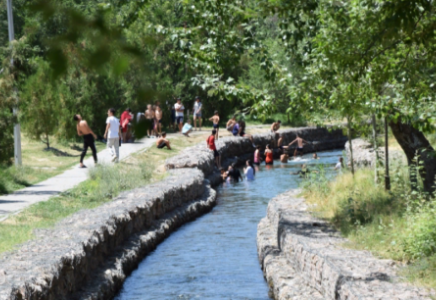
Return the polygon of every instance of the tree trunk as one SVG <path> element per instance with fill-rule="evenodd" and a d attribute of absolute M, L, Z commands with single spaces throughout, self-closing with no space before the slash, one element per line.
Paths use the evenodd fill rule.
<path fill-rule="evenodd" d="M 378 155 L 378 149 L 377 142 L 376 119 L 375 114 L 372 114 L 372 130 L 373 140 L 374 158 L 374 180 L 377 185 L 378 181 L 378 160 L 379 162 Z"/>
<path fill-rule="evenodd" d="M 46 141 L 47 149 L 50 149 L 49 135 L 47 133 L 46 135 Z"/>
<path fill-rule="evenodd" d="M 415 128 L 409 123 L 403 123 L 400 119 L 396 122 L 390 120 L 389 124 L 395 137 L 406 155 L 409 167 L 409 172 L 411 183 L 412 185 L 417 183 L 417 172 L 410 169 L 414 167 L 414 159 L 417 158 L 418 166 L 421 166 L 419 173 L 423 181 L 424 189 L 427 192 L 432 192 L 436 189 L 434 185 L 436 172 L 436 155 L 435 151 L 422 132 Z"/>
<path fill-rule="evenodd" d="M 384 118 L 385 146 L 385 189 L 390 191 L 391 187 L 389 171 L 389 145 L 388 140 L 389 142 L 388 131 L 388 122 L 386 117 Z"/>
<path fill-rule="evenodd" d="M 351 123 L 351 119 L 348 115 L 347 117 L 347 131 L 349 143 L 350 151 L 350 155 L 351 171 L 354 177 L 354 160 L 353 156 L 352 141 Z"/>

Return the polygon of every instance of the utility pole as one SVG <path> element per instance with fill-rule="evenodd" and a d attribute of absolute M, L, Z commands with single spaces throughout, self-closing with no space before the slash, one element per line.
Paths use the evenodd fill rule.
<path fill-rule="evenodd" d="M 22 162 L 21 151 L 21 141 L 20 124 L 17 122 L 14 126 L 14 151 L 15 165 L 17 166 L 21 166 Z M 14 34 L 13 13 L 12 6 L 12 0 L 6 0 L 7 4 L 8 29 L 9 37 L 9 41 L 10 43 L 15 39 Z M 17 103 L 16 103 L 14 108 L 13 109 L 14 116 L 18 117 L 18 97 L 17 99 Z M 11 59 L 11 65 L 13 68 L 13 59 Z"/>

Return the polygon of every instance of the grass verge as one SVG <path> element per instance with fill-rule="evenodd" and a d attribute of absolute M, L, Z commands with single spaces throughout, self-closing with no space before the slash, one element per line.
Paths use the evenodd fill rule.
<path fill-rule="evenodd" d="M 161 180 L 165 177 L 164 160 L 175 155 L 185 148 L 206 140 L 208 132 L 202 131 L 188 138 L 181 135 L 170 137 L 172 150 L 151 148 L 131 156 L 117 165 L 108 165 L 90 169 L 90 178 L 76 187 L 44 202 L 40 202 L 7 219 L 0 223 L 0 253 L 10 250 L 20 244 L 33 238 L 33 229 L 53 227 L 60 220 L 80 210 L 94 208 L 117 197 L 121 192 Z"/>
<path fill-rule="evenodd" d="M 392 188 L 390 192 L 385 191 L 383 184 L 375 184 L 373 170 L 367 169 L 360 169 L 356 171 L 354 179 L 351 173 L 347 172 L 342 173 L 332 180 L 328 180 L 322 172 L 318 175 L 314 175 L 303 183 L 303 195 L 310 205 L 312 212 L 317 216 L 331 222 L 350 241 L 345 246 L 356 249 L 368 250 L 380 257 L 393 259 L 402 262 L 407 267 L 402 269 L 401 274 L 414 284 L 429 287 L 436 287 L 436 201 L 428 197 L 420 191 L 411 191 L 408 181 L 408 172 L 406 167 L 396 162 L 392 170 Z M 383 179 L 383 173 L 379 177 Z"/>
<path fill-rule="evenodd" d="M 57 175 L 70 168 L 79 162 L 79 158 L 82 148 L 74 143 L 64 143 L 53 141 L 51 148 L 47 150 L 44 144 L 39 141 L 35 141 L 23 136 L 22 139 L 22 160 L 23 166 L 18 168 L 11 166 L 0 166 L 0 195 L 10 193 L 42 181 Z M 104 143 L 96 142 L 97 151 L 103 150 L 106 146 Z M 92 155 L 89 149 L 87 156 Z"/>

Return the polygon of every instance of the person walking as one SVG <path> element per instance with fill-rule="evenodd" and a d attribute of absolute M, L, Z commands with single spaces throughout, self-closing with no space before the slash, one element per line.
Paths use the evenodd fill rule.
<path fill-rule="evenodd" d="M 215 143 L 216 135 L 216 129 L 212 130 L 212 134 L 208 137 L 207 142 L 207 148 L 212 151 L 213 151 L 215 162 L 218 169 L 219 169 L 221 165 L 220 156 L 219 152 L 217 151 Z"/>
<path fill-rule="evenodd" d="M 193 115 L 194 123 L 194 130 L 197 130 L 197 119 L 199 123 L 199 129 L 201 132 L 202 120 L 202 103 L 199 97 L 197 96 L 196 96 L 193 110 L 194 112 L 194 117 Z"/>
<path fill-rule="evenodd" d="M 182 103 L 181 102 L 181 98 L 177 98 L 177 102 L 175 105 L 176 117 L 176 121 L 178 125 L 178 131 L 180 132 L 182 131 L 184 115 L 184 109 L 185 109 Z"/>
<path fill-rule="evenodd" d="M 83 136 L 84 142 L 84 148 L 81 154 L 80 159 L 80 168 L 85 168 L 87 167 L 83 164 L 83 160 L 87 152 L 88 147 L 90 147 L 91 148 L 95 164 L 99 163 L 98 162 L 97 157 L 97 153 L 95 145 L 95 140 L 97 137 L 93 131 L 91 130 L 86 121 L 82 119 L 81 115 L 78 114 L 74 115 L 73 120 L 77 122 L 76 128 L 79 136 Z"/>
<path fill-rule="evenodd" d="M 118 119 L 114 116 L 115 112 L 115 108 L 110 108 L 108 111 L 108 117 L 106 121 L 107 126 L 105 131 L 104 138 L 107 139 L 107 146 L 110 150 L 112 155 L 112 161 L 116 163 L 120 162 L 119 161 L 119 155 L 120 133 L 120 123 Z"/>

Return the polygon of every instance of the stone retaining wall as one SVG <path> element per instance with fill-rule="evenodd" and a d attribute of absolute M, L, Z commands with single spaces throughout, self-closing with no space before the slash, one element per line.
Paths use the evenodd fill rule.
<path fill-rule="evenodd" d="M 368 251 L 361 251 L 346 249 L 340 246 L 347 241 L 342 237 L 325 222 L 315 218 L 308 213 L 304 199 L 298 198 L 298 190 L 292 190 L 276 197 L 269 202 L 267 216 L 259 222 L 257 238 L 258 255 L 261 266 L 275 299 L 413 299 L 431 299 L 435 292 L 414 287 L 400 281 L 396 274 L 397 267 L 394 261 L 374 258 Z"/>
<path fill-rule="evenodd" d="M 129 273 L 136 268 L 143 258 L 174 230 L 181 225 L 212 209 L 216 199 L 215 191 L 209 186 L 219 184 L 221 177 L 214 171 L 213 156 L 206 148 L 205 143 L 189 148 L 166 162 L 166 168 L 170 170 L 169 177 L 158 183 L 123 193 L 114 200 L 94 209 L 81 211 L 63 220 L 52 229 L 38 230 L 35 239 L 24 244 L 17 250 L 4 254 L 0 259 L 0 300 L 7 299 L 102 299 L 106 300 L 114 297 Z M 345 140 L 341 130 L 328 131 L 322 128 L 299 128 L 283 131 L 284 143 L 288 143 L 294 139 L 297 133 L 304 139 L 317 142 L 314 147 L 305 147 L 306 152 L 336 149 L 344 146 Z M 251 157 L 255 149 L 247 138 L 228 137 L 218 140 L 217 146 L 227 164 L 232 162 Z M 271 134 L 254 135 L 255 144 L 262 146 L 276 142 L 278 137 Z"/>
<path fill-rule="evenodd" d="M 304 139 L 313 142 L 315 144 L 304 146 L 304 153 L 338 149 L 343 148 L 347 139 L 343 134 L 342 129 L 335 129 L 312 127 L 299 128 L 280 130 L 283 137 L 283 144 L 286 145 L 295 139 L 297 134 Z M 214 161 L 212 152 L 207 149 L 206 142 L 186 149 L 180 154 L 167 160 L 166 165 L 166 169 L 191 168 L 199 168 L 207 177 L 214 172 Z M 226 137 L 219 139 L 216 143 L 217 149 L 221 154 L 221 158 L 224 167 L 240 158 L 240 160 L 252 158 L 255 149 L 248 138 L 236 137 Z M 264 149 L 267 144 L 276 145 L 279 135 L 270 133 L 254 134 L 253 136 L 254 144 L 260 146 Z"/>
<path fill-rule="evenodd" d="M 125 276 L 131 272 L 144 257 L 151 250 L 172 231 L 182 224 L 210 210 L 215 203 L 215 193 L 204 179 L 203 173 L 195 169 L 172 170 L 169 177 L 158 183 L 124 193 L 112 201 L 94 209 L 81 211 L 63 220 L 52 229 L 40 230 L 36 233 L 37 238 L 24 244 L 19 250 L 4 255 L 0 261 L 0 299 L 111 299 L 121 286 Z"/>

